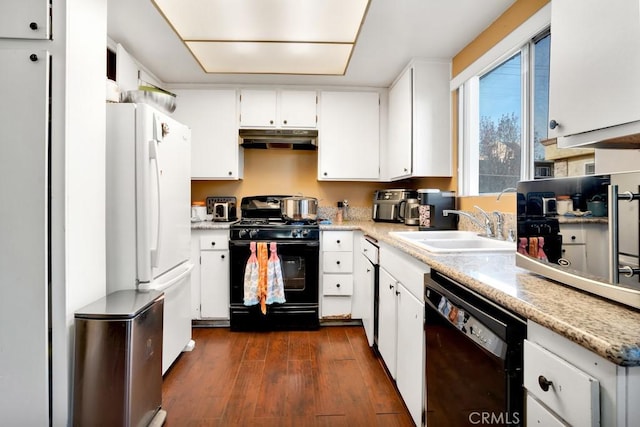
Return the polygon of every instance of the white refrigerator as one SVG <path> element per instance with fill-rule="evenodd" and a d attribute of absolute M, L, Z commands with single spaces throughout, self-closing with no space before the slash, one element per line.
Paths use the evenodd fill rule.
<path fill-rule="evenodd" d="M 122 103 L 107 105 L 106 230 L 106 242 L 107 294 L 120 290 L 135 289 L 142 291 L 156 290 L 164 292 L 162 369 L 163 375 L 182 351 L 192 349 L 194 344 L 191 338 L 190 289 L 190 275 L 193 268 L 190 258 L 190 129 L 149 105 Z"/>

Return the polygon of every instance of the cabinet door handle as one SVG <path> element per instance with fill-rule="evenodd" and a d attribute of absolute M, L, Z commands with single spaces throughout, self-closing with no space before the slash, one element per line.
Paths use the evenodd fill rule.
<path fill-rule="evenodd" d="M 367 273 L 371 272 L 371 269 L 367 268 L 366 271 Z"/>
<path fill-rule="evenodd" d="M 390 284 L 389 287 L 389 289 L 393 289 L 394 287 L 394 285 Z"/>
<path fill-rule="evenodd" d="M 401 294 L 400 293 L 399 291 L 395 291 L 395 295 L 397 296 Z"/>
<path fill-rule="evenodd" d="M 38 24 L 36 22 L 32 22 L 29 24 L 29 28 L 34 31 L 38 29 Z"/>
<path fill-rule="evenodd" d="M 546 392 L 550 389 L 549 388 L 553 386 L 553 382 L 548 380 L 547 378 L 542 375 L 541 374 L 538 378 L 538 383 L 541 389 Z"/>
<path fill-rule="evenodd" d="M 555 120 L 552 119 L 549 123 L 549 128 L 553 130 L 554 129 L 557 127 L 559 127 L 559 123 Z"/>

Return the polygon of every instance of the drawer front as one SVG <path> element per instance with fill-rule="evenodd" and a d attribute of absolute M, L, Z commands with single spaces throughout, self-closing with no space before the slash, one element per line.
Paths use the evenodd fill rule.
<path fill-rule="evenodd" d="M 353 232 L 349 231 L 324 231 L 322 234 L 322 247 L 323 251 L 353 251 Z"/>
<path fill-rule="evenodd" d="M 353 276 L 349 274 L 323 274 L 323 295 L 328 296 L 348 296 L 352 295 L 353 291 Z"/>
<path fill-rule="evenodd" d="M 412 257 L 411 255 L 403 253 L 387 246 L 381 246 L 380 251 L 380 266 L 382 267 L 398 281 L 404 285 L 407 290 L 413 294 L 418 300 L 423 300 L 424 296 L 424 275 L 430 271 L 429 267 L 425 264 Z"/>
<path fill-rule="evenodd" d="M 562 238 L 562 244 L 586 244 L 586 233 L 582 226 L 575 226 L 569 225 L 567 226 L 561 226 L 560 231 Z"/>
<path fill-rule="evenodd" d="M 323 266 L 322 264 L 323 273 L 353 273 L 353 252 L 323 252 Z"/>
<path fill-rule="evenodd" d="M 200 250 L 229 250 L 229 235 L 225 232 L 221 233 L 213 233 L 202 236 L 200 236 Z"/>
<path fill-rule="evenodd" d="M 377 265 L 379 261 L 378 247 L 362 236 L 360 242 L 361 249 L 361 253 L 367 257 L 374 265 Z"/>
<path fill-rule="evenodd" d="M 600 419 L 599 394 L 599 381 L 561 358 L 532 342 L 525 339 L 524 346 L 524 385 L 528 392 L 570 424 L 578 426 L 598 426 Z"/>
<path fill-rule="evenodd" d="M 568 427 L 568 425 L 561 421 L 538 401 L 529 394 L 526 395 L 526 426 L 555 427 Z"/>
<path fill-rule="evenodd" d="M 348 296 L 323 296 L 321 300 L 321 317 L 325 318 L 344 319 L 351 319 L 352 303 L 352 298 Z"/>

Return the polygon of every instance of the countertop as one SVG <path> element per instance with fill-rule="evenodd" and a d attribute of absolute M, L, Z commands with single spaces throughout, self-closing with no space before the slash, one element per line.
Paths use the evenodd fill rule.
<path fill-rule="evenodd" d="M 438 271 L 525 318 L 533 321 L 592 351 L 617 365 L 626 366 L 640 366 L 640 312 L 549 280 L 515 266 L 515 254 L 494 253 L 437 255 L 414 247 L 389 235 L 391 231 L 418 230 L 401 224 L 380 223 L 367 220 L 363 221 L 347 221 L 340 224 L 321 225 L 321 230 L 359 230 L 379 241 L 396 248 L 416 258 Z M 229 223 L 206 223 L 192 223 L 192 229 L 229 229 Z"/>

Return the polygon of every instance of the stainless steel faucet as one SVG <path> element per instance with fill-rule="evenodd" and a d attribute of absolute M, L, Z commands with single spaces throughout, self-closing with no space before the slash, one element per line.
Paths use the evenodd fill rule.
<path fill-rule="evenodd" d="M 495 217 L 496 221 L 495 222 L 495 236 L 497 239 L 506 240 L 506 238 L 504 235 L 504 218 L 502 213 L 498 211 L 494 211 L 492 212 Z"/>
<path fill-rule="evenodd" d="M 442 212 L 443 216 L 447 216 L 450 214 L 456 214 L 460 216 L 464 216 L 468 218 L 471 222 L 480 228 L 485 230 L 485 237 L 493 237 L 492 224 L 491 219 L 488 214 L 477 206 L 473 206 L 482 212 L 485 216 L 485 223 L 480 222 L 476 217 L 469 213 L 464 211 L 456 210 L 443 210 Z"/>
<path fill-rule="evenodd" d="M 513 187 L 510 187 L 503 189 L 498 195 L 496 199 L 498 201 L 504 193 L 509 192 L 517 192 L 517 189 Z"/>

